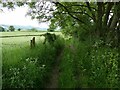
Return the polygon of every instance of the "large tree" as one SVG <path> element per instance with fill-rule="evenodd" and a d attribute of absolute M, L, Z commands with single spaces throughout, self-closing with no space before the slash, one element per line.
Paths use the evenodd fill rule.
<path fill-rule="evenodd" d="M 41 2 L 34 3 L 36 2 L 30 4 L 30 8 L 32 8 L 28 13 L 28 15 L 32 16 L 32 18 L 36 18 L 40 21 L 51 21 L 51 24 L 54 24 L 64 28 L 68 23 L 74 26 L 77 24 L 79 24 L 79 26 L 84 26 L 85 29 L 89 29 L 90 26 L 93 25 L 95 26 L 95 33 L 99 36 L 104 36 L 105 33 L 112 32 L 119 28 L 120 24 L 120 2 L 57 2 L 41 1 Z M 89 27 L 88 28 L 85 28 L 85 27 Z"/>
<path fill-rule="evenodd" d="M 64 28 L 67 26 L 78 26 L 83 28 L 87 30 L 89 30 L 91 26 L 94 27 L 95 31 L 95 34 L 98 36 L 104 36 L 106 33 L 116 31 L 114 30 L 119 29 L 120 25 L 120 2 L 88 2 L 88 0 L 85 1 L 87 2 L 61 2 L 49 1 L 41 0 L 38 2 L 5 2 L 1 2 L 5 8 L 5 6 L 6 6 L 10 8 L 14 8 L 15 5 L 21 6 L 25 4 L 29 6 L 30 9 L 29 10 L 27 14 L 28 15 L 30 15 L 32 19 L 38 19 L 39 22 L 42 22 L 51 21 L 51 26 L 55 25 Z"/>

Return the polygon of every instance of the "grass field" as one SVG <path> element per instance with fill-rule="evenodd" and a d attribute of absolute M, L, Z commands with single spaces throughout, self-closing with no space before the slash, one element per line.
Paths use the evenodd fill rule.
<path fill-rule="evenodd" d="M 15 35 L 13 36 L 22 35 L 39 35 L 47 32 L 43 31 L 45 32 L 42 31 L 36 32 L 22 31 L 17 31 L 15 32 L 0 32 L 0 36 L 11 36 Z M 52 33 L 61 34 L 61 32 L 50 32 Z"/>
<path fill-rule="evenodd" d="M 38 42 L 43 41 L 44 37 L 42 36 L 33 36 L 36 35 L 40 35 L 45 33 L 47 32 L 0 32 L 0 36 L 9 36 L 6 38 L 0 38 L 1 44 L 3 49 L 5 45 L 6 46 L 13 45 L 13 46 L 17 44 L 20 46 L 28 45 L 31 43 L 29 43 L 32 38 L 35 37 L 36 39 L 36 43 L 40 43 Z M 14 37 L 8 37 L 11 36 L 18 36 L 19 35 L 34 35 L 32 36 L 28 36 Z M 55 34 L 59 35 L 62 33 L 58 32 L 55 32 Z"/>
<path fill-rule="evenodd" d="M 0 32 L 0 35 L 4 36 L 8 36 L 19 35 L 37 35 L 45 33 L 46 32 L 34 32 L 22 31 L 18 32 L 20 31 L 15 31 L 17 32 Z"/>
<path fill-rule="evenodd" d="M 32 39 L 32 37 L 34 37 L 34 36 L 24 36 L 24 37 L 7 37 L 7 38 L 0 38 L 1 41 L 2 41 L 2 47 L 4 47 L 6 45 L 12 44 L 14 46 L 14 45 L 19 44 L 19 46 L 22 46 L 23 43 L 25 46 L 27 44 L 29 45 L 30 40 Z M 0 34 L 1 36 L 18 36 L 18 35 L 39 35 L 45 33 L 45 32 L 3 32 L 3 33 L 0 32 Z M 36 39 L 36 41 L 38 41 L 38 40 L 41 41 L 43 37 L 44 38 L 45 37 L 35 36 Z M 36 42 L 37 43 L 37 42 Z"/>

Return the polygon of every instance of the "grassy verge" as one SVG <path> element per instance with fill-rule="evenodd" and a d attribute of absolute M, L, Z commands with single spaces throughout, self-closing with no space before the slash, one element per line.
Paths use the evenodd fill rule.
<path fill-rule="evenodd" d="M 73 41 L 68 41 L 66 45 L 70 48 L 68 48 L 64 49 L 64 51 L 63 58 L 61 62 L 60 69 L 61 73 L 59 79 L 59 86 L 62 88 L 82 88 L 118 88 L 118 58 L 119 54 L 117 48 L 111 48 L 111 47 L 107 45 L 103 45 L 101 40 L 97 40 L 94 42 L 85 41 L 81 42 L 80 41 L 72 40 Z M 75 47 L 75 53 L 73 49 L 69 47 L 69 45 L 73 45 L 74 49 Z"/>

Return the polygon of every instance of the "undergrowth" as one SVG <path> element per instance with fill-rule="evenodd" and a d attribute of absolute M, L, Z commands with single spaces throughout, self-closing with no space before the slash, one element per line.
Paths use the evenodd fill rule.
<path fill-rule="evenodd" d="M 45 87 L 46 82 L 49 80 L 51 71 L 53 68 L 54 63 L 56 59 L 59 50 L 57 49 L 59 48 L 63 48 L 64 44 L 64 40 L 62 38 L 58 37 L 58 39 L 54 42 L 54 46 L 48 43 L 44 45 L 40 42 L 41 43 L 37 44 L 35 48 L 30 49 L 28 46 L 20 48 L 21 47 L 12 47 L 11 49 L 7 48 L 6 50 L 5 47 L 2 53 L 3 57 L 3 61 L 2 74 L 3 75 L 2 80 L 3 86 L 2 84 L 3 89 L 6 88 L 41 88 Z M 58 43 L 59 42 L 61 43 Z"/>
<path fill-rule="evenodd" d="M 70 39 L 72 40 L 67 41 L 66 46 L 67 46 L 65 50 L 64 48 L 64 52 L 63 57 L 61 61 L 60 71 L 59 84 L 60 87 L 73 88 L 117 88 L 119 87 L 118 73 L 118 57 L 119 55 L 118 50 L 116 47 L 114 48 L 113 49 L 109 43 L 106 43 L 104 46 L 102 40 L 98 40 L 92 41 L 92 42 L 88 40 L 84 41 L 79 41 L 75 39 Z M 71 47 L 72 45 L 74 48 L 73 50 Z"/>

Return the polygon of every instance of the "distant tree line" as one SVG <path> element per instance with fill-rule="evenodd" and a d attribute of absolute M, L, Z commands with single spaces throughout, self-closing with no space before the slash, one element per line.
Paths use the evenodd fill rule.
<path fill-rule="evenodd" d="M 12 25 L 11 25 L 7 28 L 9 29 L 7 29 L 2 26 L 0 26 L 0 32 L 14 32 L 16 30 L 17 31 L 21 31 L 21 28 L 15 29 L 16 28 Z M 38 30 L 35 28 L 32 28 L 27 31 L 37 32 Z"/>
<path fill-rule="evenodd" d="M 11 25 L 7 28 L 9 29 L 5 29 L 4 27 L 0 26 L 0 32 L 7 32 L 5 31 L 10 32 L 11 32 L 15 31 L 15 27 Z M 21 31 L 21 28 L 16 29 L 19 31 Z"/>
<path fill-rule="evenodd" d="M 1 25 L 0 28 L 0 32 L 4 32 L 5 30 Z"/>

